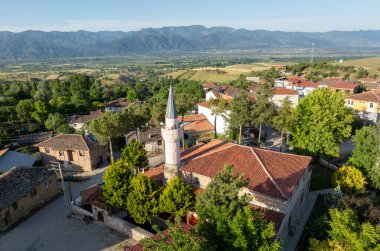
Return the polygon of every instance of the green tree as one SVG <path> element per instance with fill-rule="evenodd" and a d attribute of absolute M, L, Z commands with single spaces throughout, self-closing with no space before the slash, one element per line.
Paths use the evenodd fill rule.
<path fill-rule="evenodd" d="M 129 89 L 127 93 L 127 95 L 126 99 L 132 102 L 136 101 L 138 99 L 138 95 L 136 90 L 134 89 Z"/>
<path fill-rule="evenodd" d="M 140 171 L 138 170 L 145 169 L 147 166 L 148 162 L 147 153 L 142 144 L 138 142 L 135 140 L 133 140 L 122 150 L 121 159 L 122 162 L 132 168 L 135 172 L 136 173 Z"/>
<path fill-rule="evenodd" d="M 294 110 L 292 107 L 292 102 L 290 101 L 288 95 L 282 102 L 281 106 L 278 111 L 276 115 L 272 117 L 271 123 L 273 127 L 277 130 L 281 132 L 281 150 L 282 152 L 283 142 L 283 137 L 285 131 L 287 134 L 287 141 L 286 143 L 288 144 L 289 133 L 292 127 L 294 120 Z"/>
<path fill-rule="evenodd" d="M 138 128 L 146 128 L 151 117 L 149 107 L 148 109 L 147 105 L 136 103 L 134 104 L 133 104 L 128 108 L 127 113 L 129 128 L 132 130 L 136 130 L 136 134 Z"/>
<path fill-rule="evenodd" d="M 127 125 L 125 115 L 115 112 L 117 113 L 106 113 L 106 115 L 98 119 L 90 121 L 89 125 L 89 129 L 91 133 L 93 133 L 100 143 L 104 145 L 108 143 L 110 148 L 111 160 L 114 160 L 112 144 L 112 139 L 123 136 L 123 134 L 127 132 Z"/>
<path fill-rule="evenodd" d="M 275 233 L 273 222 L 268 224 L 264 222 L 261 215 L 253 210 L 248 204 L 249 198 L 245 196 L 241 197 L 238 196 L 239 189 L 248 184 L 249 181 L 244 179 L 242 175 L 234 175 L 232 166 L 226 165 L 223 172 L 219 172 L 197 198 L 196 211 L 199 217 L 199 221 L 197 225 L 197 233 L 205 239 L 206 246 L 220 250 L 279 250 L 280 246 L 279 243 L 274 241 Z"/>
<path fill-rule="evenodd" d="M 259 129 L 258 144 L 260 145 L 261 141 L 262 129 L 262 125 L 270 122 L 271 118 L 274 116 L 275 112 L 275 108 L 274 104 L 269 100 L 273 96 L 269 83 L 265 82 L 264 83 L 259 85 L 257 89 L 255 94 L 256 96 L 256 101 L 252 109 L 252 121 L 255 126 L 260 128 Z"/>
<path fill-rule="evenodd" d="M 230 108 L 229 119 L 229 121 L 230 131 L 236 128 L 239 128 L 239 144 L 241 144 L 242 132 L 242 127 L 244 126 L 248 126 L 251 124 L 252 116 L 252 101 L 250 101 L 248 96 L 246 92 L 242 92 L 238 97 L 234 98 Z"/>
<path fill-rule="evenodd" d="M 45 121 L 48 116 L 48 113 L 47 108 L 45 102 L 38 100 L 33 103 L 34 110 L 31 114 L 32 118 L 34 118 L 36 121 L 41 123 L 41 122 Z"/>
<path fill-rule="evenodd" d="M 355 136 L 352 139 L 355 145 L 352 156 L 349 160 L 349 164 L 354 166 L 360 169 L 368 178 L 372 186 L 378 189 L 380 189 L 380 131 L 380 125 L 373 125 L 375 126 L 364 127 L 356 132 Z"/>
<path fill-rule="evenodd" d="M 170 180 L 166 185 L 161 194 L 159 200 L 159 207 L 161 212 L 165 212 L 178 215 L 176 216 L 184 216 L 189 209 L 191 209 L 194 203 L 194 194 L 192 188 L 183 182 L 179 177 L 175 177 Z"/>
<path fill-rule="evenodd" d="M 183 80 L 183 81 L 175 85 L 174 91 L 175 97 L 176 105 L 178 112 L 182 117 L 182 121 L 183 119 L 185 114 L 193 109 L 198 102 L 203 98 L 204 94 L 202 87 L 196 82 L 195 81 Z"/>
<path fill-rule="evenodd" d="M 333 184 L 339 186 L 342 191 L 348 193 L 356 193 L 362 191 L 367 183 L 364 176 L 360 170 L 355 168 L 356 167 L 348 166 L 342 166 L 338 171 L 333 174 Z"/>
<path fill-rule="evenodd" d="M 130 180 L 132 176 L 132 169 L 124 164 L 121 160 L 111 163 L 105 173 L 103 177 L 105 184 L 102 188 L 102 194 L 105 202 L 110 206 L 115 208 L 124 209 L 124 211 L 127 207 L 127 201 L 129 190 Z"/>
<path fill-rule="evenodd" d="M 169 227 L 167 231 L 163 232 L 158 231 L 158 239 L 152 239 L 150 238 L 143 240 L 144 250 L 147 251 L 158 251 L 156 250 L 165 251 L 175 251 L 179 250 L 184 251 L 200 251 L 204 250 L 204 243 L 203 239 L 198 237 L 192 229 L 185 231 L 185 226 L 181 223 L 174 223 L 168 222 Z M 214 249 L 208 249 L 210 251 Z"/>
<path fill-rule="evenodd" d="M 75 133 L 75 129 L 71 127 L 67 124 L 62 124 L 57 126 L 56 131 L 59 134 L 71 134 Z"/>
<path fill-rule="evenodd" d="M 23 99 L 25 100 L 20 100 L 16 106 L 16 111 L 18 118 L 22 121 L 30 121 L 31 114 L 32 114 L 35 109 L 34 110 L 33 100 L 29 99 Z"/>
<path fill-rule="evenodd" d="M 345 106 L 344 94 L 327 88 L 319 88 L 314 91 L 303 99 L 301 101 L 296 107 L 295 122 L 292 131 L 293 139 L 291 142 L 295 150 L 303 154 L 310 154 L 320 156 L 337 157 L 339 154 L 339 145 L 343 140 L 345 138 L 350 136 L 351 132 L 351 124 L 353 120 L 353 115 Z"/>
<path fill-rule="evenodd" d="M 151 218 L 157 214 L 158 210 L 158 192 L 159 191 L 155 190 L 154 183 L 147 177 L 140 173 L 133 177 L 130 182 L 129 193 L 127 200 L 127 209 L 130 215 L 134 218 L 135 222 L 139 224 L 143 224 L 148 221 L 150 222 Z"/>
<path fill-rule="evenodd" d="M 220 116 L 225 117 L 225 113 L 227 109 L 228 105 L 227 101 L 225 99 L 221 98 L 217 98 L 215 99 L 211 99 L 209 100 L 209 104 L 211 109 L 211 113 L 214 117 L 214 134 L 215 140 L 217 137 L 217 117 Z"/>
<path fill-rule="evenodd" d="M 65 124 L 66 124 L 66 118 L 64 115 L 57 113 L 50 113 L 48 116 L 47 120 L 46 118 L 45 125 L 46 129 L 51 130 L 52 130 L 56 131 L 58 126 Z"/>

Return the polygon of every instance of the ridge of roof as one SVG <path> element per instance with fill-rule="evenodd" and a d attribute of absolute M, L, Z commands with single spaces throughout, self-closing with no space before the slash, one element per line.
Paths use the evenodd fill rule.
<path fill-rule="evenodd" d="M 288 198 L 287 197 L 283 191 L 275 181 L 270 173 L 267 169 L 266 167 L 259 156 L 258 156 L 254 150 L 254 148 L 251 148 L 252 153 L 254 154 L 263 170 L 267 175 L 273 184 L 280 193 L 284 198 Z"/>
<path fill-rule="evenodd" d="M 215 153 L 228 149 L 235 146 L 235 145 L 228 143 L 227 142 L 227 146 L 219 149 L 216 149 L 206 153 L 199 156 L 195 157 L 188 161 L 186 162 L 190 162 L 190 161 L 202 158 Z M 223 142 L 222 140 L 221 142 Z"/>
<path fill-rule="evenodd" d="M 75 134 L 60 134 L 51 138 L 39 143 L 34 145 L 36 147 L 44 147 L 45 144 L 53 141 L 59 138 L 62 138 L 67 136 L 70 137 L 80 137 L 81 139 L 85 144 L 86 150 L 90 150 L 89 145 L 88 147 L 88 142 L 85 140 L 83 135 Z"/>

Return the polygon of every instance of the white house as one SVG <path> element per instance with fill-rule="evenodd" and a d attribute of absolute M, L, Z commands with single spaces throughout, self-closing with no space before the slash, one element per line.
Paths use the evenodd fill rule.
<path fill-rule="evenodd" d="M 283 101 L 287 96 L 292 103 L 292 105 L 293 109 L 297 105 L 299 100 L 299 96 L 297 91 L 285 88 L 276 88 L 271 92 L 273 92 L 273 96 L 272 96 L 271 100 L 277 107 L 281 107 Z"/>
<path fill-rule="evenodd" d="M 215 115 L 213 115 L 208 101 L 197 104 L 199 105 L 198 106 L 198 114 L 203 114 L 212 125 L 214 125 L 215 121 Z M 220 115 L 216 116 L 216 132 L 221 134 L 225 134 L 228 127 L 228 119 L 227 121 L 226 117 L 228 118 L 229 111 L 225 111 L 227 112 L 222 116 Z M 232 103 L 232 99 L 226 99 L 228 103 Z"/>

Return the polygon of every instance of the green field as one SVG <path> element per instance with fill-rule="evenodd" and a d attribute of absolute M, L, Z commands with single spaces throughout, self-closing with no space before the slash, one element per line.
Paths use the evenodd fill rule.
<path fill-rule="evenodd" d="M 362 67 L 366 69 L 370 74 L 376 74 L 380 75 L 380 57 L 373 57 L 375 58 L 370 58 L 354 60 L 346 61 L 342 63 L 339 64 L 341 64 L 349 66 L 352 65 L 358 67 Z"/>
<path fill-rule="evenodd" d="M 278 66 L 292 64 L 288 62 L 268 62 L 263 63 L 239 64 L 223 67 L 206 67 L 196 68 L 189 70 L 180 70 L 167 74 L 174 78 L 195 80 L 200 81 L 222 82 L 224 83 L 235 80 L 242 74 L 247 75 L 254 71 L 260 71 L 268 69 L 274 66 Z"/>

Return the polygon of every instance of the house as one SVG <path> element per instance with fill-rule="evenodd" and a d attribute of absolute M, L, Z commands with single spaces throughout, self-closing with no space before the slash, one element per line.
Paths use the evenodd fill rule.
<path fill-rule="evenodd" d="M 26 154 L 14 151 L 12 151 L 6 148 L 7 149 L 0 150 L 0 174 L 4 173 L 8 171 L 12 168 L 16 166 L 20 166 L 31 167 L 33 166 L 37 159 L 36 156 Z"/>
<path fill-rule="evenodd" d="M 98 119 L 104 116 L 106 114 L 99 110 L 96 111 L 90 111 L 90 114 L 80 115 L 76 115 L 68 116 L 68 125 L 78 131 L 79 130 L 83 129 L 86 124 L 92 120 Z"/>
<path fill-rule="evenodd" d="M 208 82 L 203 84 L 202 85 L 204 91 L 208 91 L 212 89 L 217 89 L 218 87 L 219 86 L 213 83 Z"/>
<path fill-rule="evenodd" d="M 361 78 L 360 81 L 363 86 L 364 86 L 367 91 L 374 90 L 380 90 L 380 80 L 372 78 Z"/>
<path fill-rule="evenodd" d="M 64 167 L 74 171 L 90 171 L 106 162 L 109 158 L 109 153 L 108 146 L 102 146 L 93 135 L 89 134 L 84 135 L 74 134 L 61 134 L 35 145 L 39 150 L 42 161 L 45 165 L 50 163 L 50 161 L 57 161 L 63 163 Z"/>
<path fill-rule="evenodd" d="M 333 83 L 329 86 L 329 87 L 334 90 L 338 91 L 343 92 L 346 94 L 354 94 L 358 91 L 359 87 L 360 86 L 352 82 L 346 81 L 338 81 Z"/>
<path fill-rule="evenodd" d="M 358 114 L 361 119 L 366 120 L 372 122 L 376 122 L 380 120 L 380 90 L 378 91 L 370 91 L 348 96 L 345 98 L 346 102 L 346 107 L 349 107 L 354 109 Z"/>
<path fill-rule="evenodd" d="M 234 98 L 240 95 L 240 93 L 244 90 L 240 87 L 237 87 L 229 85 L 225 85 L 227 86 L 222 86 L 208 90 L 206 93 L 206 101 L 207 101 L 212 98 L 214 99 L 216 98 L 220 98 L 229 99 Z"/>
<path fill-rule="evenodd" d="M 233 165 L 235 173 L 244 174 L 245 178 L 249 178 L 249 184 L 239 191 L 239 195 L 247 195 L 251 197 L 250 204 L 254 207 L 267 212 L 267 217 L 275 221 L 277 233 L 277 239 L 285 240 L 288 235 L 294 233 L 295 224 L 309 191 L 312 170 L 310 166 L 311 157 L 278 152 L 214 140 L 206 144 L 199 144 L 181 153 L 179 147 L 182 128 L 178 126 L 178 120 L 172 91 L 170 91 L 169 98 L 167 110 L 165 121 L 165 126 L 162 130 L 165 146 L 165 163 L 151 169 L 143 174 L 161 185 L 177 175 L 186 182 L 194 187 L 201 189 L 205 188 L 217 173 L 224 168 L 225 164 Z"/>
<path fill-rule="evenodd" d="M 207 91 L 206 94 L 206 101 L 210 100 L 211 99 L 215 99 L 220 97 L 221 95 L 221 93 L 217 90 L 219 89 L 211 89 Z"/>
<path fill-rule="evenodd" d="M 271 100 L 277 107 L 281 107 L 283 100 L 288 97 L 292 104 L 293 109 L 297 105 L 299 100 L 299 96 L 297 91 L 285 88 L 281 87 L 283 88 L 274 88 L 272 91 L 273 95 L 271 99 Z"/>
<path fill-rule="evenodd" d="M 336 82 L 341 81 L 341 79 L 337 78 L 325 78 L 327 79 L 323 79 L 317 82 L 319 88 L 327 88 L 332 84 Z"/>
<path fill-rule="evenodd" d="M 256 91 L 259 84 L 260 83 L 254 82 L 253 82 L 249 84 L 248 88 L 247 88 L 250 93 L 254 93 Z"/>
<path fill-rule="evenodd" d="M 252 77 L 246 77 L 246 81 L 251 81 L 259 83 L 260 81 L 260 77 L 250 76 Z"/>
<path fill-rule="evenodd" d="M 317 88 L 318 88 L 318 84 L 314 82 L 310 82 L 310 81 L 305 80 L 299 83 L 290 85 L 289 87 L 292 87 L 289 89 L 292 89 L 298 92 L 299 96 L 302 97 L 306 96 L 311 93 Z"/>
<path fill-rule="evenodd" d="M 130 101 L 126 100 L 126 98 L 119 98 L 119 99 L 112 101 L 104 105 L 104 108 L 105 112 L 122 112 L 123 110 L 128 108 L 131 103 Z"/>
<path fill-rule="evenodd" d="M 183 121 L 181 117 L 181 124 L 183 127 L 184 132 L 185 136 L 185 139 L 191 140 L 195 140 L 197 138 L 202 135 L 206 135 L 212 132 L 214 132 L 214 126 L 209 122 L 204 114 L 196 114 L 192 115 L 188 115 L 184 116 Z"/>
<path fill-rule="evenodd" d="M 276 80 L 275 79 L 274 87 L 277 88 L 282 88 L 280 87 L 292 89 L 293 85 L 296 85 L 306 80 L 300 77 L 296 76 L 288 76 L 286 77 L 282 77 Z"/>
<path fill-rule="evenodd" d="M 0 175 L 0 229 L 1 231 L 5 230 L 22 218 L 26 216 L 31 212 L 56 196 L 60 191 L 57 184 L 57 180 L 54 172 L 45 168 L 15 167 L 5 173 Z"/>
<path fill-rule="evenodd" d="M 156 128 L 151 128 L 143 130 L 132 131 L 125 135 L 124 136 L 126 141 L 126 145 L 127 145 L 133 140 L 135 140 L 139 142 L 143 145 L 145 150 L 149 153 L 158 153 L 162 152 L 163 148 L 163 141 L 161 133 L 161 128 L 159 127 L 154 127 Z"/>
<path fill-rule="evenodd" d="M 215 123 L 215 116 L 212 112 L 210 105 L 208 101 L 204 101 L 206 102 L 199 103 L 198 106 L 198 114 L 203 114 L 212 125 L 214 125 Z M 217 115 L 216 117 L 216 129 L 217 133 L 219 133 L 224 134 L 226 131 L 228 127 L 228 116 L 229 112 L 228 110 L 222 115 Z M 227 103 L 231 104 L 233 99 L 226 99 Z"/>

